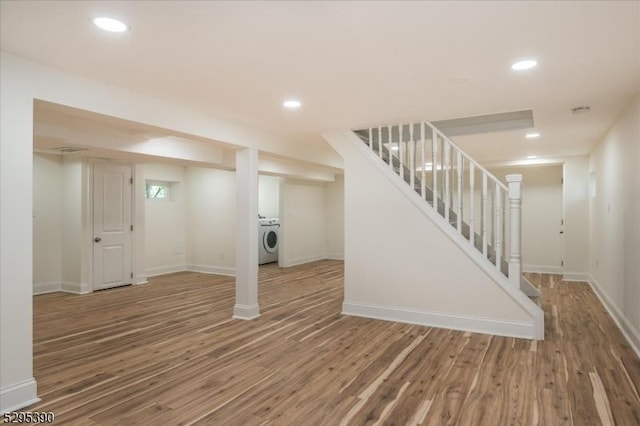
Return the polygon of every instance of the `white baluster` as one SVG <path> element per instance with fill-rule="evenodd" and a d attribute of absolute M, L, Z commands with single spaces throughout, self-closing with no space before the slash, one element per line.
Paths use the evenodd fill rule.
<path fill-rule="evenodd" d="M 488 190 L 487 181 L 487 175 L 484 171 L 482 174 L 482 192 L 481 196 L 482 204 L 481 208 L 482 214 L 482 252 L 484 257 L 487 258 L 487 194 Z"/>
<path fill-rule="evenodd" d="M 432 203 L 434 208 L 438 211 L 438 199 L 437 176 L 437 157 L 438 153 L 437 146 L 438 142 L 438 137 L 437 133 L 433 127 L 431 127 L 432 133 L 432 186 L 433 198 Z"/>
<path fill-rule="evenodd" d="M 421 122 L 421 164 L 420 169 L 421 167 L 421 196 L 424 201 L 426 197 L 426 184 L 425 180 L 426 172 L 425 170 L 426 166 L 426 150 L 425 127 L 425 123 Z"/>
<path fill-rule="evenodd" d="M 413 124 L 409 124 L 409 145 L 410 179 L 410 185 L 413 191 L 415 189 L 415 144 L 413 139 L 414 133 L 413 128 Z"/>
<path fill-rule="evenodd" d="M 457 187 L 458 191 L 457 198 L 458 209 L 457 218 L 457 224 L 458 233 L 462 234 L 462 226 L 463 204 L 463 161 L 461 152 L 457 149 Z"/>
<path fill-rule="evenodd" d="M 372 128 L 369 128 L 368 135 L 368 139 L 367 144 L 372 150 L 373 148 L 373 139 Z"/>
<path fill-rule="evenodd" d="M 400 158 L 399 173 L 400 177 L 404 180 L 404 164 L 406 155 L 405 152 L 405 148 L 403 140 L 403 126 L 401 123 L 398 127 L 399 131 L 399 160 Z"/>
<path fill-rule="evenodd" d="M 514 287 L 520 288 L 520 282 L 522 273 L 521 254 L 521 218 L 522 192 L 521 188 L 522 184 L 522 174 L 514 174 L 512 175 L 507 175 L 509 203 L 510 217 L 510 242 L 509 265 L 509 280 Z"/>
<path fill-rule="evenodd" d="M 474 165 L 472 161 L 470 161 L 469 173 L 470 173 L 469 181 L 470 191 L 470 203 L 469 207 L 470 211 L 469 218 L 469 230 L 470 234 L 469 239 L 471 246 L 474 247 L 475 245 L 475 216 L 474 195 L 475 187 L 474 189 L 475 174 Z"/>
<path fill-rule="evenodd" d="M 501 263 L 502 241 L 502 229 L 501 214 L 502 210 L 501 201 L 501 189 L 497 181 L 495 184 L 495 191 L 494 195 L 496 207 L 496 224 L 494 232 L 496 236 L 495 238 L 495 242 L 496 268 L 499 271 L 501 271 Z"/>
<path fill-rule="evenodd" d="M 383 159 L 382 158 L 382 140 L 381 133 L 381 129 L 379 126 L 378 131 L 378 152 L 379 158 Z"/>
<path fill-rule="evenodd" d="M 393 171 L 393 162 L 392 160 L 393 154 L 392 146 L 393 148 L 392 135 L 392 126 L 388 126 L 388 148 L 389 166 Z"/>
<path fill-rule="evenodd" d="M 449 187 L 450 189 L 450 181 L 449 170 L 447 169 L 449 166 L 451 154 L 449 142 L 445 141 L 443 146 L 444 150 L 443 170 L 444 174 L 444 191 L 445 213 L 444 217 L 448 224 L 449 222 L 450 195 Z"/>

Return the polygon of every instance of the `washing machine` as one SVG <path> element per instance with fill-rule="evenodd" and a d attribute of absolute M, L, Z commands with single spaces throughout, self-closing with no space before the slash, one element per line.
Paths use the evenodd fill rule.
<path fill-rule="evenodd" d="M 259 220 L 259 265 L 278 261 L 278 248 L 279 236 L 278 234 L 280 225 L 278 218 L 264 218 Z"/>

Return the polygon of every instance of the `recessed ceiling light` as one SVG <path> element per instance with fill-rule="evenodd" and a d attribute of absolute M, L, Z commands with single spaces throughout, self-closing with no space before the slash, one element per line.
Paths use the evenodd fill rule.
<path fill-rule="evenodd" d="M 534 159 L 538 157 L 535 155 L 530 155 L 526 157 L 528 158 L 526 159 Z"/>
<path fill-rule="evenodd" d="M 516 62 L 510 66 L 513 70 L 520 71 L 530 69 L 536 66 L 537 65 L 537 61 L 532 59 L 527 59 L 529 60 L 524 60 Z"/>
<path fill-rule="evenodd" d="M 106 31 L 113 32 L 124 32 L 128 30 L 127 25 L 120 21 L 111 18 L 105 17 L 98 17 L 93 20 L 94 25 Z"/>
<path fill-rule="evenodd" d="M 292 99 L 288 99 L 283 102 L 283 106 L 286 108 L 291 109 L 296 109 L 301 107 L 301 102 L 298 100 Z"/>
<path fill-rule="evenodd" d="M 533 139 L 541 137 L 539 132 L 530 132 L 532 133 L 528 133 L 524 136 L 528 139 Z"/>

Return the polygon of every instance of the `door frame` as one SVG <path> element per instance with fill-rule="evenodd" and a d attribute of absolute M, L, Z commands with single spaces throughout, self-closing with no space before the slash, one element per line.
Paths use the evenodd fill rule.
<path fill-rule="evenodd" d="M 135 163 L 117 160 L 107 159 L 90 158 L 87 165 L 86 187 L 83 192 L 86 196 L 82 203 L 86 206 L 86 214 L 84 214 L 84 235 L 85 245 L 83 249 L 84 257 L 84 265 L 86 272 L 82 275 L 87 278 L 88 288 L 88 292 L 95 292 L 94 276 L 93 235 L 94 225 L 93 221 L 94 205 L 94 164 L 100 164 L 126 166 L 131 168 L 133 183 L 131 194 L 131 209 L 133 229 L 131 240 L 131 262 L 133 275 L 131 285 L 147 283 L 145 276 L 141 281 L 138 267 L 136 254 L 137 240 L 141 229 L 138 218 L 139 216 L 138 195 L 140 186 L 140 182 Z"/>

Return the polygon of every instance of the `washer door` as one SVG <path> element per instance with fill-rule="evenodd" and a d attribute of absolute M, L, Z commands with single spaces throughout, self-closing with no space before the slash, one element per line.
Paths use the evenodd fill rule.
<path fill-rule="evenodd" d="M 270 253 L 274 253 L 277 249 L 278 245 L 278 227 L 270 227 L 265 230 L 263 237 L 263 246 L 266 252 Z"/>

